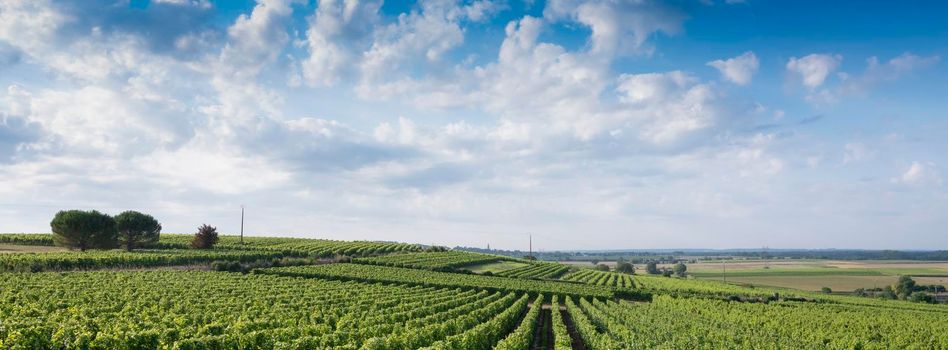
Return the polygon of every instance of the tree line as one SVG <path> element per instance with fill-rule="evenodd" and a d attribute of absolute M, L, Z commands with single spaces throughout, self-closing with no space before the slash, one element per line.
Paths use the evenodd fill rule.
<path fill-rule="evenodd" d="M 154 247 L 158 243 L 162 226 L 153 216 L 135 211 L 129 210 L 113 216 L 94 210 L 87 211 L 81 210 L 62 210 L 55 215 L 50 224 L 53 235 L 54 245 L 84 251 L 91 249 L 113 249 L 121 247 L 127 251 Z M 211 249 L 219 240 L 217 228 L 204 224 L 200 226 L 191 241 L 191 247 L 197 249 Z"/>

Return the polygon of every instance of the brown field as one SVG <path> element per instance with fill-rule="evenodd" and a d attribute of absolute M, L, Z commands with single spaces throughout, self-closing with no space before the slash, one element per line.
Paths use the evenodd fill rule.
<path fill-rule="evenodd" d="M 62 252 L 69 250 L 64 248 L 59 247 L 43 246 L 34 246 L 12 245 L 6 245 L 0 244 L 0 254 L 7 253 L 32 253 L 55 252 Z"/>
<path fill-rule="evenodd" d="M 820 291 L 822 287 L 828 287 L 835 291 L 852 291 L 858 288 L 869 288 L 882 287 L 893 284 L 897 280 L 897 276 L 758 276 L 753 277 L 729 277 L 726 281 L 761 286 L 768 286 L 797 289 L 812 291 Z M 931 284 L 927 282 L 922 282 L 916 279 L 919 283 L 926 284 Z M 715 277 L 706 279 L 723 280 Z"/>

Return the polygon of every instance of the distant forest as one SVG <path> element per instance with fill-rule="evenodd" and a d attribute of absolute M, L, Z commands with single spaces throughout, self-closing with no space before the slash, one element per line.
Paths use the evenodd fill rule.
<path fill-rule="evenodd" d="M 638 262 L 654 260 L 661 261 L 726 259 L 741 258 L 774 259 L 819 259 L 842 260 L 908 260 L 931 261 L 948 261 L 948 250 L 927 251 L 832 249 L 807 250 L 803 249 L 717 250 L 697 250 L 690 250 L 586 251 L 569 251 L 533 252 L 532 255 L 539 260 L 554 261 L 607 261 L 624 260 L 634 262 Z M 531 254 L 525 251 L 517 250 L 502 250 L 465 247 L 455 247 L 454 249 L 472 252 L 484 253 L 515 257 L 523 257 Z"/>

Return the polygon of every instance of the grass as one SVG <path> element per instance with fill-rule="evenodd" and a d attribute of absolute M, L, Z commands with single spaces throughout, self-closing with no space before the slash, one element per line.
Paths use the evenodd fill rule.
<path fill-rule="evenodd" d="M 463 268 L 479 274 L 486 272 L 496 273 L 509 270 L 516 268 L 522 267 L 528 265 L 525 263 L 510 261 L 501 261 L 495 262 L 488 263 L 469 266 Z"/>

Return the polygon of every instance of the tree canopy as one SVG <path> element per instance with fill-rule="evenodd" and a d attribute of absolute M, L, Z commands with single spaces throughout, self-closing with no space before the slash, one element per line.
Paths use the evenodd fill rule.
<path fill-rule="evenodd" d="M 119 243 L 128 251 L 138 248 L 148 247 L 158 242 L 160 232 L 162 228 L 159 222 L 150 215 L 145 214 L 135 211 L 126 211 L 114 217 L 118 234 Z"/>
<path fill-rule="evenodd" d="M 69 210 L 58 212 L 50 223 L 54 242 L 58 246 L 85 251 L 89 249 L 110 249 L 116 247 L 117 239 L 116 221 L 110 216 L 96 211 Z"/>

